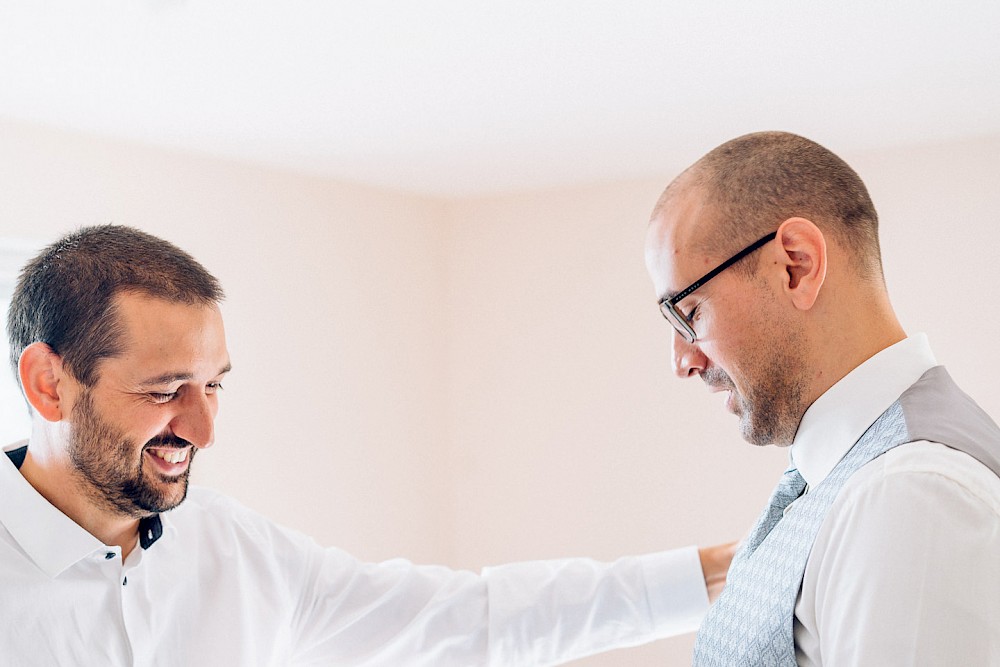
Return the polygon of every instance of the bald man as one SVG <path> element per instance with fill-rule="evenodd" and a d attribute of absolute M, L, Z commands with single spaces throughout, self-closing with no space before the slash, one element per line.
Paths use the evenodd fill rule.
<path fill-rule="evenodd" d="M 766 132 L 739 137 L 712 150 L 669 185 L 655 207 L 648 233 L 646 259 L 663 315 L 672 325 L 673 367 L 680 378 L 700 378 L 710 392 L 725 392 L 727 410 L 737 416 L 742 437 L 751 444 L 790 447 L 790 465 L 732 563 L 726 589 L 700 627 L 694 658 L 695 665 L 1000 665 L 1000 428 L 953 383 L 922 335 L 908 336 L 893 311 L 883 277 L 876 212 L 862 180 L 843 160 L 814 142 L 789 133 Z"/>

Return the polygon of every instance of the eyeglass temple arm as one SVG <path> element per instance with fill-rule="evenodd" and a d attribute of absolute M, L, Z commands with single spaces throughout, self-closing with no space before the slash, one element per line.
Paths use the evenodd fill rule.
<path fill-rule="evenodd" d="M 667 301 L 668 304 L 673 305 L 684 299 L 688 295 L 705 283 L 749 254 L 776 238 L 777 232 L 775 231 L 765 236 L 724 262 L 687 288 Z"/>

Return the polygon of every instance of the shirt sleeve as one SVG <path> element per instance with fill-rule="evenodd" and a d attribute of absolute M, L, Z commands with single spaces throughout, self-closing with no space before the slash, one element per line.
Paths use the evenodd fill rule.
<path fill-rule="evenodd" d="M 489 569 L 484 572 L 489 590 L 490 665 L 553 665 L 612 649 L 641 644 L 660 638 L 695 631 L 708 608 L 708 598 L 696 547 L 603 563 L 581 559 L 515 564 Z"/>
<path fill-rule="evenodd" d="M 293 632 L 297 660 L 307 664 L 332 664 L 371 667 L 458 667 L 514 665 L 552 665 L 615 648 L 634 645 L 695 629 L 709 604 L 696 548 L 690 548 L 602 563 L 582 558 L 521 563 L 489 568 L 480 574 L 432 566 L 417 566 L 401 559 L 377 564 L 360 563 L 338 550 L 327 550 L 306 587 L 310 590 L 296 612 Z"/>
<path fill-rule="evenodd" d="M 1000 662 L 1000 529 L 1000 479 L 965 454 L 931 443 L 914 443 L 887 453 L 858 472 L 829 512 L 810 556 L 796 613 L 796 641 L 801 665 L 820 664 L 830 667 L 849 665 L 982 665 Z"/>

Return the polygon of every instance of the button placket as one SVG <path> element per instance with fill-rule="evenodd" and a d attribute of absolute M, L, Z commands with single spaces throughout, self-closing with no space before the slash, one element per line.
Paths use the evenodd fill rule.
<path fill-rule="evenodd" d="M 129 626 L 127 604 L 123 588 L 125 567 L 119 547 L 106 547 L 91 557 L 98 561 L 104 577 L 107 577 L 108 584 L 113 584 L 118 591 L 117 595 L 119 620 L 121 631 L 121 636 L 129 658 L 125 664 L 134 664 L 134 654 L 131 634 Z"/>

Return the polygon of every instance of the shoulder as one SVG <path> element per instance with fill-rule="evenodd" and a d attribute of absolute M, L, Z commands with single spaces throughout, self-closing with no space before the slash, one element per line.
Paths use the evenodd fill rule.
<path fill-rule="evenodd" d="M 982 464 L 970 456 L 941 444 L 922 441 L 899 446 L 866 464 L 847 481 L 823 518 L 810 558 L 810 562 L 818 562 L 838 554 L 837 558 L 845 558 L 848 552 L 860 562 L 870 562 L 896 554 L 901 558 L 914 558 L 916 554 L 936 554 L 945 560 L 954 559 L 954 553 L 941 551 L 942 546 L 982 547 L 982 553 L 995 553 L 1000 547 L 1000 479 Z"/>
<path fill-rule="evenodd" d="M 1000 575 L 1000 561 L 994 556 L 1000 549 L 1000 479 L 974 458 L 944 445 L 922 441 L 899 446 L 865 465 L 849 479 L 823 519 L 812 548 L 806 570 L 806 580 L 816 589 L 819 581 L 837 579 L 849 571 L 853 581 L 914 580 L 913 568 L 922 563 L 931 571 L 957 568 L 981 576 L 988 572 Z"/>
<path fill-rule="evenodd" d="M 238 543 L 266 549 L 282 544 L 302 548 L 307 548 L 316 545 L 311 539 L 298 532 L 280 525 L 237 500 L 216 490 L 192 485 L 184 502 L 166 515 L 167 522 L 175 528 L 178 535 L 182 540 L 196 536 L 202 542 Z"/>
<path fill-rule="evenodd" d="M 932 501 L 944 499 L 972 506 L 1000 518 L 1000 477 L 970 455 L 939 443 L 920 441 L 899 446 L 878 457 L 861 468 L 848 480 L 831 510 L 861 502 L 870 510 L 877 509 L 878 499 L 907 498 L 914 496 Z"/>
<path fill-rule="evenodd" d="M 187 497 L 177 508 L 168 513 L 171 519 L 179 521 L 201 521 L 215 519 L 219 521 L 240 520 L 254 520 L 265 518 L 233 498 L 213 489 L 195 485 L 191 485 L 188 490 Z"/>

